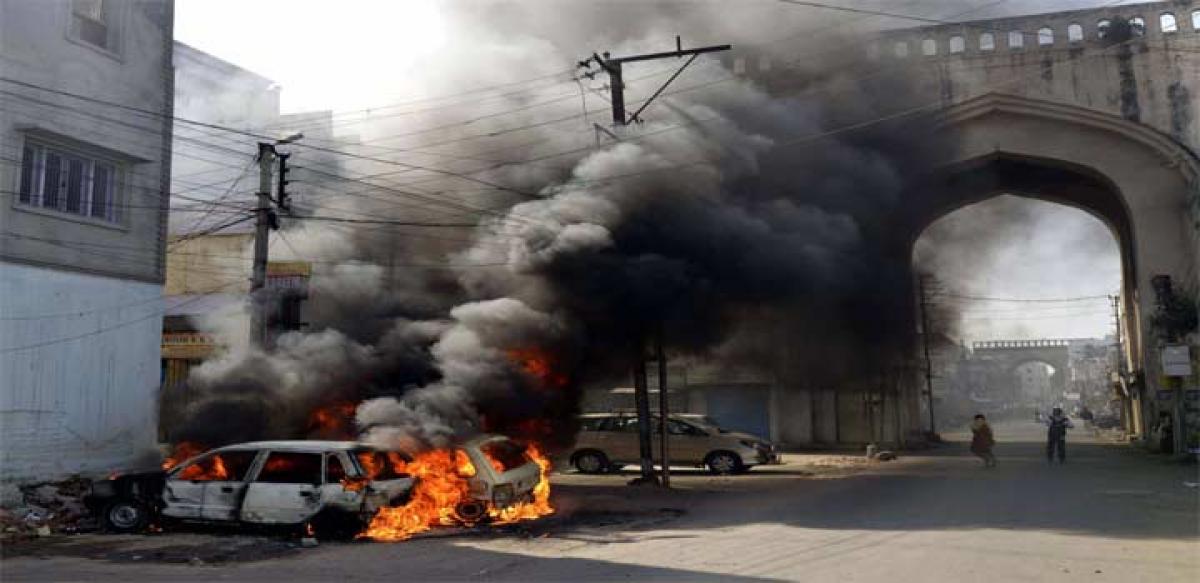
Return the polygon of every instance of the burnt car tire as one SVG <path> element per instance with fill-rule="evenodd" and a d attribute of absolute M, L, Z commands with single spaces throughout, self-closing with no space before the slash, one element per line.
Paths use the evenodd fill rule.
<path fill-rule="evenodd" d="M 316 515 L 309 522 L 317 538 L 335 540 L 351 540 L 366 529 L 369 522 L 352 513 L 342 511 L 326 509 Z M 305 530 L 304 526 L 299 526 L 298 532 L 303 535 Z"/>
<path fill-rule="evenodd" d="M 725 451 L 716 451 L 709 454 L 705 460 L 705 464 L 711 473 L 718 475 L 727 475 L 740 473 L 744 470 L 744 466 L 739 456 L 731 452 Z"/>
<path fill-rule="evenodd" d="M 142 502 L 131 499 L 118 499 L 107 504 L 103 509 L 100 515 L 101 522 L 106 531 L 121 533 L 133 533 L 143 531 L 150 522 L 151 514 L 150 508 Z"/>
<path fill-rule="evenodd" d="M 606 455 L 600 451 L 594 450 L 585 450 L 576 453 L 573 457 L 572 464 L 580 473 L 589 474 L 600 474 L 608 471 L 611 465 Z"/>

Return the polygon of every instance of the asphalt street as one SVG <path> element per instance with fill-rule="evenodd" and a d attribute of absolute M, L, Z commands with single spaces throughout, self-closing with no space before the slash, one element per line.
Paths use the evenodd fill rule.
<path fill-rule="evenodd" d="M 400 543 L 325 543 L 314 549 L 299 549 L 268 540 L 246 543 L 247 553 L 229 552 L 229 535 L 198 533 L 137 537 L 82 536 L 47 542 L 20 552 L 8 552 L 0 567 L 3 581 L 380 580 L 612 581 L 616 580 L 743 581 L 790 580 L 821 581 L 1200 581 L 1200 495 L 1197 468 L 1089 436 L 1083 429 L 1071 432 L 1066 465 L 1048 464 L 1042 452 L 1042 429 L 1032 423 L 997 425 L 999 467 L 987 470 L 967 452 L 964 435 L 950 435 L 951 443 L 932 451 L 903 454 L 896 462 L 866 464 L 836 456 L 788 456 L 786 465 L 756 469 L 747 476 L 713 477 L 695 472 L 679 472 L 672 492 L 636 490 L 622 485 L 628 476 L 557 476 L 554 484 L 561 515 L 537 524 L 484 532 L 451 533 Z M 225 544 L 223 554 L 204 551 Z"/>

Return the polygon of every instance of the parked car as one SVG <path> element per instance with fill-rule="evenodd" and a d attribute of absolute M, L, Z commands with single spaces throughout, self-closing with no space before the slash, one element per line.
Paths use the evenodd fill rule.
<path fill-rule="evenodd" d="M 337 533 L 356 533 L 380 507 L 406 503 L 414 482 L 409 475 L 393 471 L 388 456 L 399 456 L 406 461 L 411 460 L 400 452 L 384 452 L 354 441 L 265 441 L 222 446 L 189 459 L 166 471 L 131 474 L 95 483 L 83 502 L 96 514 L 107 529 L 119 532 L 141 531 L 157 516 L 178 520 L 275 525 L 313 525 L 316 529 Z"/>
<path fill-rule="evenodd" d="M 455 510 L 458 517 L 467 522 L 473 522 L 485 516 L 491 508 L 502 509 L 519 502 L 527 502 L 533 499 L 534 489 L 541 479 L 541 468 L 529 455 L 525 445 L 497 435 L 485 435 L 466 442 L 460 448 L 469 458 L 474 469 L 474 474 L 466 477 L 470 499 L 459 503 Z"/>
<path fill-rule="evenodd" d="M 702 415 L 684 414 L 668 415 L 669 455 L 672 465 L 693 465 L 707 468 L 714 474 L 730 474 L 743 472 L 756 465 L 780 463 L 780 456 L 773 445 L 754 435 L 724 429 Z M 581 473 L 600 473 L 617 469 L 626 464 L 638 463 L 640 455 L 636 415 L 623 413 L 589 414 L 581 416 L 581 428 L 569 461 Z M 655 430 L 653 437 L 653 447 L 657 456 L 660 438 Z M 654 422 L 657 430 L 657 416 Z"/>

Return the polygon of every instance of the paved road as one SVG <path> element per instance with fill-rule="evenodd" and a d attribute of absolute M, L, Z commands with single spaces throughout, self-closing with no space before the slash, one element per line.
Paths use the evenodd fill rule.
<path fill-rule="evenodd" d="M 1067 465 L 1047 465 L 1041 452 L 1040 430 L 1031 423 L 997 427 L 999 468 L 985 471 L 961 444 L 856 471 L 813 474 L 795 463 L 737 478 L 678 477 L 676 491 L 635 498 L 619 484 L 622 478 L 565 476 L 558 482 L 565 517 L 522 531 L 418 540 L 400 544 L 328 544 L 266 560 L 195 566 L 72 557 L 52 550 L 0 562 L 2 580 L 410 580 L 595 581 L 663 579 L 693 581 L 807 580 L 812 581 L 1200 581 L 1200 491 L 1183 483 L 1198 481 L 1196 466 L 1177 465 L 1131 449 L 1084 439 L 1073 432 Z"/>

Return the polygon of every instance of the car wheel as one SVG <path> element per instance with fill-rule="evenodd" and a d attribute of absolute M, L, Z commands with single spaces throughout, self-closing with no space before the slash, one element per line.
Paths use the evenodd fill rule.
<path fill-rule="evenodd" d="M 339 540 L 350 540 L 365 529 L 368 523 L 356 514 L 338 510 L 326 509 L 314 516 L 307 524 L 311 525 L 313 534 L 322 539 Z M 307 535 L 307 528 L 302 525 L 299 529 L 302 535 Z"/>
<path fill-rule="evenodd" d="M 707 458 L 706 464 L 711 473 L 721 475 L 727 475 L 741 472 L 743 468 L 742 460 L 735 453 L 724 451 L 717 451 L 709 454 Z"/>
<path fill-rule="evenodd" d="M 101 515 L 102 523 L 106 530 L 121 533 L 131 533 L 143 530 L 149 522 L 150 512 L 146 505 L 138 501 L 130 499 L 120 499 L 108 504 L 104 509 Z"/>
<path fill-rule="evenodd" d="M 597 474 L 605 472 L 610 466 L 609 462 L 606 456 L 601 452 L 593 450 L 588 450 L 577 453 L 574 457 L 573 465 L 579 472 L 587 474 Z"/>

